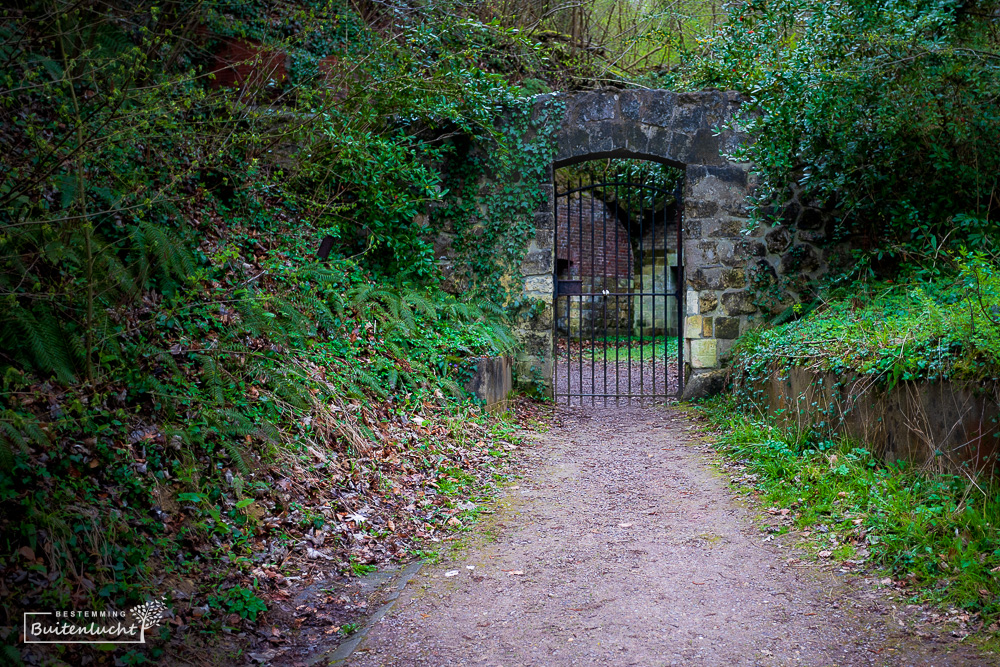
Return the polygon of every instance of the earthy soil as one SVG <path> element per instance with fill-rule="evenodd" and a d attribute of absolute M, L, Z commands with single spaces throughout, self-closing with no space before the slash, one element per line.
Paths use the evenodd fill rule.
<path fill-rule="evenodd" d="M 612 351 L 607 362 L 602 362 L 600 356 L 603 352 L 598 349 L 596 362 L 592 362 L 589 353 L 558 358 L 555 379 L 558 405 L 590 407 L 649 407 L 661 404 L 676 398 L 679 378 L 676 361 L 672 359 L 665 361 L 662 357 L 639 360 L 637 356 L 629 361 L 623 351 L 617 359 Z"/>
<path fill-rule="evenodd" d="M 754 521 L 754 510 L 739 502 L 713 464 L 716 456 L 698 439 L 695 424 L 681 411 L 658 407 L 644 409 L 562 408 L 557 426 L 541 437 L 527 458 L 525 478 L 507 491 L 492 519 L 479 523 L 463 548 L 424 568 L 402 592 L 395 607 L 374 626 L 347 663 L 355 667 L 429 665 L 764 665 L 992 665 L 998 662 L 945 634 L 927 635 L 914 627 L 918 611 L 864 576 L 844 575 L 794 559 L 794 544 L 768 540 Z"/>

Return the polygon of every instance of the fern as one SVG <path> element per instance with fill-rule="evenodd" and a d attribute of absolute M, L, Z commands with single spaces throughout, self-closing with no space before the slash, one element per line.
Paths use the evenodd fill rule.
<path fill-rule="evenodd" d="M 217 406 L 221 407 L 225 403 L 223 388 L 223 380 L 217 361 L 208 355 L 199 355 L 199 360 L 202 367 L 202 375 L 213 400 Z"/>
<path fill-rule="evenodd" d="M 276 299 L 274 306 L 284 317 L 288 323 L 291 331 L 300 336 L 305 336 L 314 335 L 314 324 L 309 318 L 302 314 L 293 302 L 289 300 Z"/>
<path fill-rule="evenodd" d="M 268 421 L 263 420 L 259 422 L 258 427 L 255 432 L 255 435 L 262 440 L 275 444 L 279 443 L 281 440 L 281 432 L 275 425 Z"/>
<path fill-rule="evenodd" d="M 14 448 L 24 451 L 27 447 L 26 442 L 22 434 L 9 422 L 4 421 L 0 423 L 0 466 L 3 470 L 8 471 L 12 469 L 14 461 Z"/>
<path fill-rule="evenodd" d="M 206 417 L 210 424 L 214 425 L 219 432 L 221 444 L 228 454 L 239 471 L 246 476 L 252 472 L 245 458 L 244 450 L 239 446 L 237 438 L 243 438 L 254 433 L 255 428 L 243 414 L 230 409 L 220 409 L 207 414 Z"/>
<path fill-rule="evenodd" d="M 415 310 L 421 313 L 429 319 L 434 320 L 438 319 L 438 313 L 437 308 L 433 301 L 426 296 L 416 291 L 411 290 L 406 292 L 402 296 L 404 301 Z"/>
<path fill-rule="evenodd" d="M 464 396 L 464 392 L 461 386 L 451 378 L 441 378 L 439 381 L 440 385 L 454 398 L 461 398 Z"/>
<path fill-rule="evenodd" d="M 40 371 L 53 374 L 62 382 L 69 384 L 75 382 L 74 366 L 71 352 L 66 345 L 72 337 L 66 333 L 56 318 L 49 312 L 44 313 L 41 318 L 35 317 L 32 313 L 16 303 L 8 315 L 19 327 L 23 335 L 21 349 L 22 353 L 28 353 L 32 365 Z"/>
<path fill-rule="evenodd" d="M 145 242 L 144 251 L 156 261 L 152 263 L 159 268 L 163 276 L 169 278 L 175 277 L 180 278 L 193 272 L 195 267 L 194 260 L 182 241 L 165 227 L 145 220 L 137 227 L 141 232 L 141 237 Z"/>
<path fill-rule="evenodd" d="M 222 443 L 224 447 L 240 473 L 246 476 L 250 476 L 252 472 L 246 461 L 244 451 L 233 439 L 224 438 Z"/>

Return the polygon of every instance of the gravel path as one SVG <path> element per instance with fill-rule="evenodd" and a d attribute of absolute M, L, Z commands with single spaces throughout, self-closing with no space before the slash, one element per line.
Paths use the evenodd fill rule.
<path fill-rule="evenodd" d="M 747 509 L 735 501 L 724 480 L 710 464 L 713 454 L 692 435 L 693 424 L 682 412 L 660 409 L 562 409 L 561 424 L 542 436 L 527 458 L 525 479 L 509 490 L 493 517 L 479 524 L 463 548 L 428 566 L 407 586 L 395 608 L 374 627 L 348 663 L 354 667 L 476 665 L 648 665 L 719 666 L 742 665 L 988 665 L 996 663 L 953 641 L 918 639 L 903 629 L 910 621 L 903 604 L 865 586 L 867 579 L 846 580 L 827 571 L 786 565 L 790 552 L 776 540 L 765 544 Z"/>
<path fill-rule="evenodd" d="M 572 394 L 572 396 L 557 396 L 557 402 L 560 406 L 605 407 L 649 407 L 662 404 L 676 397 L 678 384 L 677 363 L 672 359 L 666 362 L 661 358 L 628 361 L 623 353 L 617 361 L 612 354 L 606 363 L 598 359 L 594 362 L 585 354 L 583 360 L 578 356 L 558 358 L 555 376 L 557 392 L 561 394 Z M 627 398 L 630 393 L 634 398 Z"/>

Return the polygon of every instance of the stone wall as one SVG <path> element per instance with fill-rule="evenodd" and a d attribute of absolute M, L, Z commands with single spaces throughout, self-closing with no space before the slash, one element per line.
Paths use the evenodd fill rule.
<path fill-rule="evenodd" d="M 933 471 L 958 473 L 972 470 L 997 475 L 997 458 L 1000 453 L 1000 384 L 970 386 L 952 382 L 902 382 L 891 389 L 873 388 L 871 378 L 854 374 L 814 373 L 802 367 L 794 367 L 783 373 L 774 373 L 763 382 L 765 408 L 786 424 L 802 430 L 817 428 L 856 439 L 887 463 L 904 460 Z"/>
<path fill-rule="evenodd" d="M 757 319 L 769 317 L 810 296 L 805 292 L 806 282 L 826 271 L 836 250 L 825 249 L 828 220 L 814 203 L 800 201 L 796 194 L 769 217 L 769 223 L 749 230 L 747 196 L 755 187 L 748 164 L 733 162 L 724 157 L 750 138 L 741 130 L 742 98 L 736 93 L 713 90 L 694 93 L 674 93 L 669 91 L 604 89 L 599 91 L 536 96 L 536 110 L 557 101 L 566 109 L 556 137 L 557 151 L 552 162 L 554 169 L 593 159 L 620 158 L 644 159 L 685 169 L 682 231 L 683 279 L 685 283 L 682 325 L 688 374 L 705 372 L 720 367 L 737 337 Z M 536 214 L 536 235 L 530 242 L 522 269 L 526 295 L 543 300 L 549 308 L 533 321 L 525 322 L 517 332 L 524 346 L 515 366 L 520 379 L 531 378 L 532 370 L 551 378 L 553 266 L 553 210 L 551 173 L 547 174 L 545 201 Z"/>
<path fill-rule="evenodd" d="M 747 137 L 727 124 L 738 123 L 742 100 L 737 94 L 719 91 L 680 94 L 659 90 L 605 90 L 592 92 L 538 96 L 539 105 L 556 99 L 567 108 L 557 136 L 556 168 L 594 159 L 615 158 L 645 159 L 685 169 L 684 266 L 718 266 L 721 253 L 730 253 L 744 240 L 740 232 L 746 217 L 745 198 L 749 188 L 748 165 L 731 163 L 722 156 Z M 747 324 L 744 312 L 729 315 L 721 308 L 723 290 L 706 285 L 702 290 L 688 283 L 688 308 L 694 303 L 693 319 L 685 333 L 685 355 L 693 372 L 718 367 L 720 355 Z M 532 367 L 550 371 L 551 333 L 545 330 L 543 317 L 525 325 L 519 333 L 526 346 L 518 361 L 519 375 Z M 541 298 L 546 291 L 551 305 L 552 276 L 525 271 L 526 291 Z M 541 250 L 546 242 L 546 215 L 551 216 L 551 201 L 538 213 L 539 227 L 534 249 Z M 701 308 L 703 290 L 704 305 L 712 304 L 713 308 Z M 700 245 L 706 236 L 712 239 L 707 245 Z"/>

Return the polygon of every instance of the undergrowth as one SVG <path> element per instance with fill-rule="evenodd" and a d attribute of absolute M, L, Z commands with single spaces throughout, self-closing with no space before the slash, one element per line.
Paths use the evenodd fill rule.
<path fill-rule="evenodd" d="M 22 610 L 121 609 L 164 595 L 173 618 L 140 653 L 49 648 L 65 663 L 162 660 L 163 642 L 241 630 L 265 621 L 290 571 L 356 572 L 426 552 L 442 532 L 461 529 L 459 499 L 487 492 L 514 436 L 509 422 L 486 416 L 465 389 L 479 357 L 511 353 L 511 324 L 528 305 L 509 302 L 521 284 L 511 279 L 527 243 L 556 115 L 530 119 L 518 72 L 499 73 L 508 57 L 533 58 L 534 45 L 450 2 L 410 8 L 320 0 L 209 3 L 187 0 L 164 7 L 146 0 L 97 3 L 26 2 L 0 10 L 0 143 L 7 161 L 0 193 L 0 626 L 20 628 Z M 457 276 L 477 272 L 460 299 L 445 291 L 437 239 L 446 232 L 454 238 Z M 476 187 L 487 172 L 505 186 L 482 194 Z"/>
<path fill-rule="evenodd" d="M 760 401 L 763 380 L 772 373 L 798 365 L 815 372 L 842 374 L 852 372 L 871 377 L 876 385 L 890 389 L 900 382 L 923 380 L 995 381 L 1000 375 L 1000 266 L 982 255 L 966 254 L 956 257 L 957 270 L 951 276 L 928 280 L 909 280 L 853 285 L 835 292 L 829 299 L 816 301 L 812 310 L 800 319 L 774 327 L 754 329 L 743 335 L 733 349 L 734 388 L 738 396 L 752 404 Z"/>
<path fill-rule="evenodd" d="M 791 527 L 808 534 L 807 549 L 848 568 L 869 563 L 891 575 L 894 583 L 916 600 L 956 606 L 976 616 L 995 634 L 1000 610 L 1000 491 L 995 481 L 952 475 L 929 475 L 902 462 L 886 465 L 857 443 L 846 439 L 825 440 L 810 432 L 782 426 L 765 417 L 740 411 L 731 395 L 710 400 L 699 407 L 713 428 L 715 446 L 743 472 L 733 480 L 745 489 L 790 518 Z"/>

